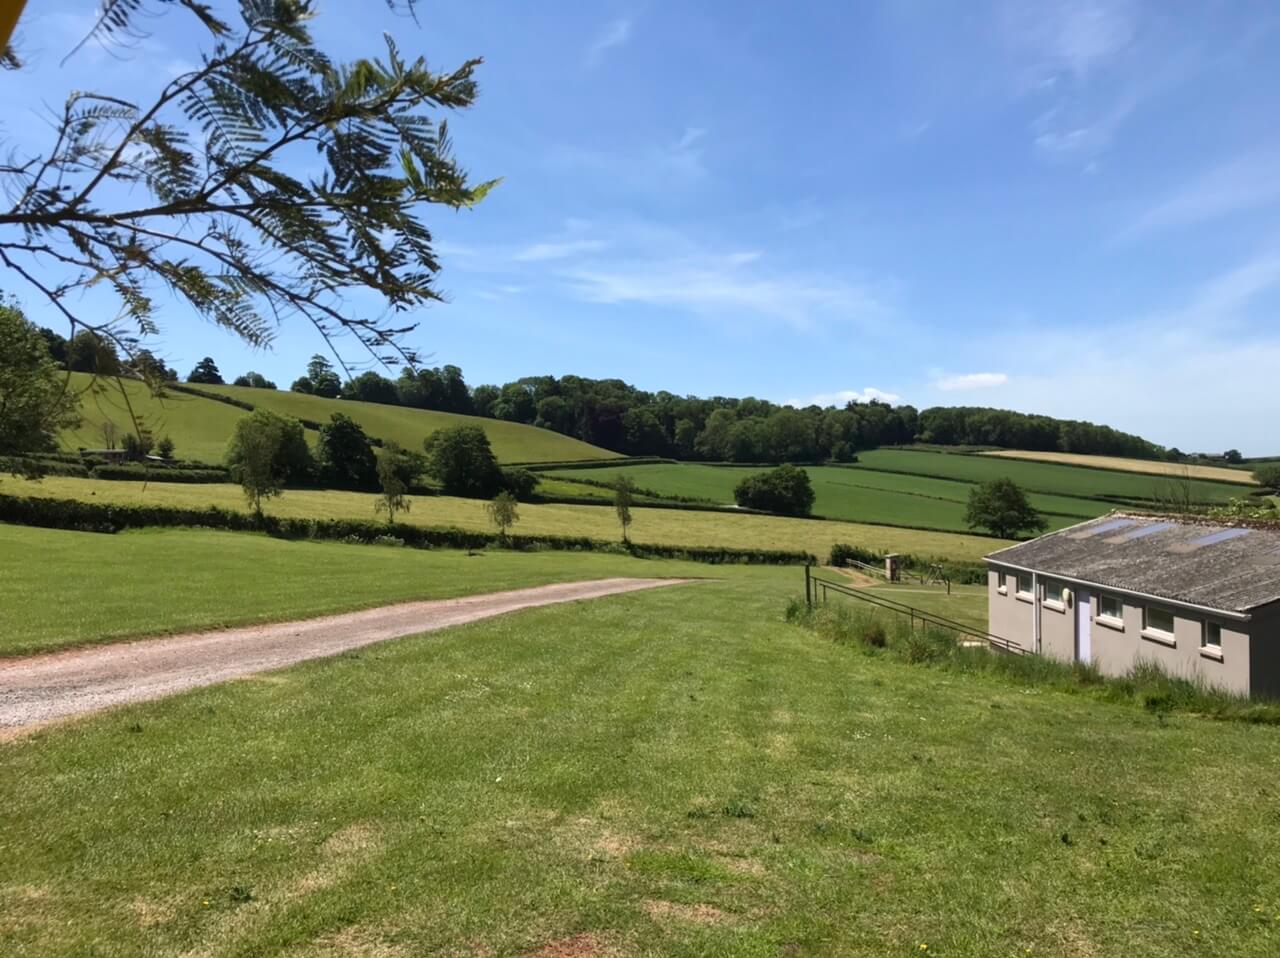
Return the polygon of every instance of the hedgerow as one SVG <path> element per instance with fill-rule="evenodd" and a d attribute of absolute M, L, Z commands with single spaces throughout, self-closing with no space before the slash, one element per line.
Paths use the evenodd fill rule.
<path fill-rule="evenodd" d="M 584 537 L 540 535 L 511 535 L 502 540 L 495 534 L 448 527 L 427 527 L 400 523 L 390 524 L 359 520 L 262 517 L 212 506 L 201 509 L 93 503 L 78 500 L 0 495 L 0 521 L 41 527 L 105 533 L 144 527 L 202 527 L 240 531 L 254 531 L 289 539 L 316 539 L 375 543 L 394 536 L 410 547 L 480 549 L 493 545 L 524 551 L 542 550 L 623 552 L 639 558 L 669 558 L 717 564 L 749 564 L 794 565 L 814 562 L 814 556 L 801 551 L 759 550 L 612 542 Z"/>

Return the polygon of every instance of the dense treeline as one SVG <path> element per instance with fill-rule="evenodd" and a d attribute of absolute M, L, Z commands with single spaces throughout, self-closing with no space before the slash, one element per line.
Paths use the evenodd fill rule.
<path fill-rule="evenodd" d="M 590 379 L 571 375 L 526 377 L 506 384 L 469 387 L 458 366 L 403 370 L 395 380 L 369 370 L 344 381 L 324 356 L 311 358 L 305 374 L 292 383 L 291 390 L 327 397 L 468 414 L 538 426 L 628 455 L 731 462 L 851 462 L 859 450 L 919 441 L 946 446 L 982 446 L 1182 460 L 1184 455 L 1107 426 L 982 407 L 935 407 L 919 412 L 910 405 L 893 406 L 882 402 L 852 402 L 842 407 L 791 408 L 755 398 L 699 397 L 644 391 L 617 379 Z M 53 358 L 73 369 L 115 373 L 124 365 L 110 345 L 79 337 L 68 342 L 44 330 Z M 219 383 L 223 381 L 214 361 L 205 356 L 188 377 L 189 382 Z M 148 353 L 140 353 L 144 365 L 160 379 L 174 379 L 177 375 Z M 236 378 L 236 384 L 274 389 L 274 384 L 253 371 Z"/>

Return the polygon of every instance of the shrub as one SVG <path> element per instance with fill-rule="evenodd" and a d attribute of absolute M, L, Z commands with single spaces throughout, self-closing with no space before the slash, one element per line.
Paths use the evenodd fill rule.
<path fill-rule="evenodd" d="M 783 515 L 806 516 L 810 514 L 814 499 L 814 492 L 806 471 L 790 464 L 785 464 L 772 470 L 745 477 L 734 490 L 735 500 L 739 506 L 761 510 Z"/>
<path fill-rule="evenodd" d="M 1271 494 L 1280 495 L 1280 463 L 1261 464 L 1253 470 L 1253 479 L 1261 486 L 1268 490 Z"/>
<path fill-rule="evenodd" d="M 166 460 L 172 460 L 175 446 L 174 441 L 168 436 L 163 436 L 156 444 L 155 450 L 157 455 Z"/>
<path fill-rule="evenodd" d="M 540 476 L 526 468 L 517 467 L 501 469 L 503 489 L 521 501 L 527 500 L 532 496 L 540 482 Z"/>

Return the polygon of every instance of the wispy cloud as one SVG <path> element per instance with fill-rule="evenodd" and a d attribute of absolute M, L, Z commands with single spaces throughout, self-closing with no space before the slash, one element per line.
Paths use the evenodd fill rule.
<path fill-rule="evenodd" d="M 805 399 L 794 398 L 786 400 L 783 404 L 800 409 L 813 405 L 824 407 L 833 406 L 844 406 L 850 402 L 868 403 L 874 400 L 889 403 L 898 403 L 902 397 L 898 394 L 881 390 L 875 387 L 867 387 L 862 390 L 843 390 L 830 393 L 820 393 Z"/>
<path fill-rule="evenodd" d="M 1009 376 L 1002 372 L 978 372 L 974 373 L 946 375 L 936 379 L 933 384 L 936 389 L 943 391 L 968 391 L 994 388 L 1006 385 L 1009 381 Z"/>
<path fill-rule="evenodd" d="M 599 65 L 607 51 L 625 44 L 631 36 L 632 24 L 631 20 L 627 18 L 620 18 L 612 21 L 596 36 L 588 46 L 585 55 L 585 63 L 587 67 L 591 68 Z"/>
<path fill-rule="evenodd" d="M 556 242 L 541 242 L 532 244 L 518 251 L 512 258 L 518 262 L 538 262 L 564 259 L 604 249 L 608 244 L 602 240 L 588 239 L 572 239 Z"/>
<path fill-rule="evenodd" d="M 569 145 L 554 146 L 546 156 L 551 166 L 606 178 L 611 182 L 629 189 L 664 192 L 675 186 L 691 186 L 705 179 L 707 172 L 703 156 L 708 131 L 699 127 L 687 127 L 676 140 L 637 146 L 621 150 L 605 150 Z"/>
<path fill-rule="evenodd" d="M 1245 211 L 1267 207 L 1280 202 L 1280 178 L 1275 174 L 1280 163 L 1280 150 L 1269 149 L 1238 156 L 1216 166 L 1157 203 L 1140 216 L 1120 237 L 1129 238 L 1145 233 L 1170 228 L 1189 226 Z"/>

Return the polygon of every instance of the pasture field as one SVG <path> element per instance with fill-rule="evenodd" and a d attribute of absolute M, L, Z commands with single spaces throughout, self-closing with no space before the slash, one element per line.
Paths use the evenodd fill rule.
<path fill-rule="evenodd" d="M 464 424 L 479 425 L 486 433 L 500 462 L 552 462 L 614 458 L 620 455 L 551 431 L 517 423 L 402 407 L 330 399 L 289 392 L 245 387 L 196 385 L 191 388 L 230 397 L 279 413 L 324 424 L 337 411 L 356 419 L 371 437 L 396 441 L 409 450 L 421 450 L 424 438 L 437 429 Z M 116 426 L 117 439 L 132 428 L 131 409 L 157 438 L 166 434 L 174 440 L 177 458 L 209 463 L 221 463 L 234 426 L 246 411 L 227 403 L 171 389 L 156 398 L 142 382 L 69 373 L 69 388 L 82 396 L 82 425 L 59 436 L 64 450 L 106 447 L 102 426 L 108 420 Z M 308 429 L 307 437 L 313 446 L 319 434 Z"/>
<path fill-rule="evenodd" d="M 1185 464 L 1111 456 L 1017 450 L 988 450 L 981 454 L 1003 458 L 1038 461 L 1111 470 L 1141 473 L 1152 475 L 1177 477 L 1188 476 L 1192 478 L 1248 485 L 1254 485 L 1248 471 L 1222 466 L 1213 466 L 1201 464 Z"/>
<path fill-rule="evenodd" d="M 22 958 L 73 954 L 290 956 L 533 955 L 1166 956 L 1273 955 L 1280 944 L 1280 828 L 1266 802 L 1280 770 L 1280 731 L 1178 715 L 1162 721 L 1140 708 L 1037 688 L 997 676 L 954 673 L 858 652 L 781 621 L 784 599 L 796 593 L 797 569 L 720 568 L 717 581 L 519 613 L 109 712 L 0 744 L 0 952 Z M 66 578 L 50 564 L 46 589 L 54 595 Z"/>
<path fill-rule="evenodd" d="M 638 543 L 754 549 L 806 550 L 824 560 L 835 542 L 846 542 L 878 551 L 896 551 L 940 558 L 975 559 L 1010 543 L 1004 540 L 964 534 L 924 531 L 887 526 L 758 515 L 638 507 L 634 508 L 631 538 Z M 247 512 L 240 487 L 229 484 L 148 483 L 49 477 L 36 482 L 13 478 L 0 480 L 0 492 L 8 494 L 82 499 L 93 502 L 203 508 L 211 505 Z M 612 505 L 521 504 L 516 533 L 593 537 L 606 540 L 622 538 Z M 374 494 L 329 490 L 291 490 L 264 505 L 266 513 L 285 517 L 375 520 Z M 403 521 L 428 526 L 450 526 L 469 530 L 494 531 L 482 500 L 429 496 L 411 498 L 411 511 L 403 515 Z"/>
<path fill-rule="evenodd" d="M 983 455 L 952 454 L 885 448 L 859 452 L 859 466 L 864 469 L 906 473 L 976 482 L 1002 477 L 1010 478 L 1029 491 L 1066 496 L 1102 496 L 1140 500 L 1160 499 L 1177 480 L 1173 477 L 1147 476 L 1131 472 L 1088 469 L 1064 464 L 1000 458 Z M 1191 479 L 1190 488 L 1194 500 L 1204 502 L 1221 502 L 1247 493 L 1239 484 Z"/>
<path fill-rule="evenodd" d="M 950 531 L 970 531 L 964 517 L 971 484 L 946 480 L 834 466 L 806 466 L 815 492 L 814 514 L 836 519 L 932 528 Z M 620 475 L 629 475 L 639 487 L 669 496 L 683 496 L 733 504 L 733 490 L 743 477 L 763 471 L 765 467 L 725 467 L 691 463 L 655 464 L 592 468 L 588 470 L 553 470 L 545 474 L 569 481 L 579 476 L 606 482 Z M 1033 505 L 1046 514 L 1052 530 L 1109 512 L 1114 504 L 1074 497 L 1031 494 Z"/>
<path fill-rule="evenodd" d="M 334 412 L 341 412 L 358 422 L 370 436 L 395 441 L 408 450 L 421 450 L 424 439 L 435 430 L 462 425 L 477 425 L 485 430 L 499 462 L 550 462 L 618 458 L 618 454 L 552 431 L 523 424 L 451 413 L 372 403 L 330 399 L 294 392 L 231 386 L 201 386 L 193 388 L 234 398 L 274 412 L 321 423 L 327 422 Z"/>
<path fill-rule="evenodd" d="M 445 598 L 545 584 L 617 576 L 705 576 L 715 571 L 705 564 L 642 560 L 605 554 L 490 550 L 472 555 L 460 550 L 423 550 L 324 542 L 290 542 L 252 534 L 206 530 L 144 529 L 111 535 L 0 525 L 0 657 L 110 640 L 318 616 L 405 601 Z"/>
<path fill-rule="evenodd" d="M 74 451 L 80 448 L 108 448 L 103 429 L 106 423 L 113 424 L 116 435 L 115 445 L 119 446 L 124 434 L 133 430 L 133 416 L 137 416 L 157 439 L 167 435 L 175 441 L 175 456 L 181 459 L 210 463 L 221 463 L 232 431 L 244 412 L 227 404 L 175 391 L 167 391 L 163 397 L 153 396 L 145 384 L 132 380 L 119 380 L 82 373 L 69 373 L 69 388 L 81 397 L 81 426 L 61 433 L 58 440 L 65 451 Z"/>

